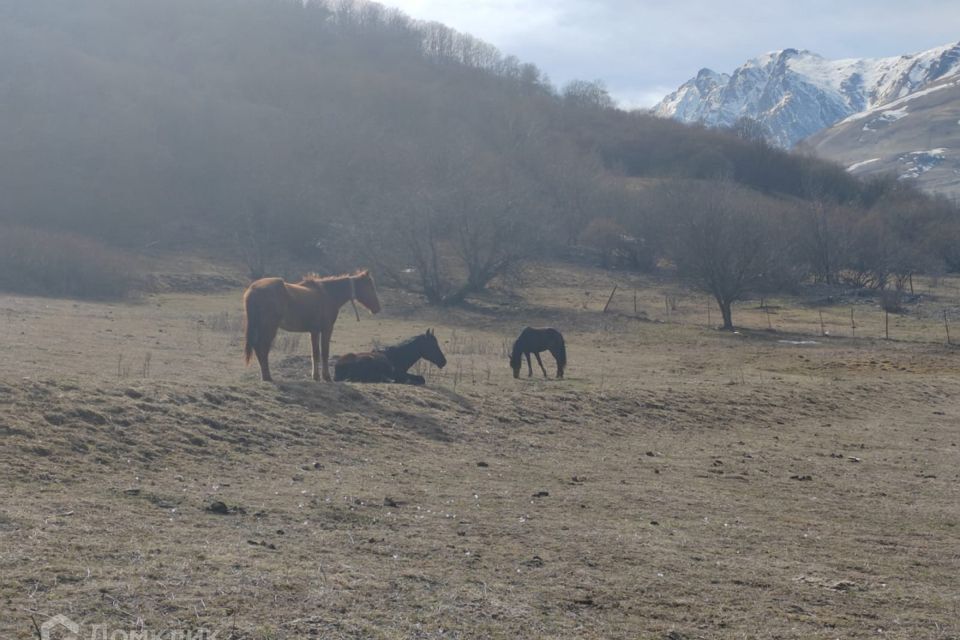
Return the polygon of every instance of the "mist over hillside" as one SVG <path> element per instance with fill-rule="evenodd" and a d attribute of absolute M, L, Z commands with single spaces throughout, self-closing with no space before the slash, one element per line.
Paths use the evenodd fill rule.
<path fill-rule="evenodd" d="M 368 2 L 277 0 L 89 0 L 36 0 L 0 5 L 0 107 L 5 132 L 0 140 L 0 224 L 19 233 L 7 233 L 8 273 L 24 267 L 23 238 L 31 243 L 33 281 L 56 279 L 41 271 L 56 262 L 61 273 L 81 270 L 59 258 L 91 240 L 126 250 L 205 250 L 245 262 L 251 276 L 276 272 L 293 259 L 328 271 L 372 264 L 386 281 L 416 289 L 433 302 L 461 300 L 531 256 L 558 255 L 589 236 L 596 245 L 632 237 L 631 266 L 647 269 L 669 255 L 677 208 L 672 193 L 708 192 L 717 181 L 736 184 L 762 211 L 786 210 L 802 202 L 828 202 L 845 210 L 852 226 L 888 196 L 939 212 L 942 206 L 882 178 L 863 183 L 835 165 L 770 148 L 744 124 L 720 132 L 617 110 L 601 83 L 576 81 L 558 90 L 536 66 L 517 60 L 472 37 Z M 598 225 L 615 231 L 611 241 L 584 232 Z M 687 180 L 707 186 L 690 190 Z M 647 178 L 642 190 L 632 178 Z"/>

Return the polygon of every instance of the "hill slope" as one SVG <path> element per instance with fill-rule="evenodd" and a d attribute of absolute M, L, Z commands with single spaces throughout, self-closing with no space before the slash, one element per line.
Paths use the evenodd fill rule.
<path fill-rule="evenodd" d="M 960 197 L 960 79 L 955 75 L 931 85 L 923 90 L 852 116 L 804 141 L 803 145 L 822 157 L 842 163 L 854 175 L 892 173 L 903 179 L 913 180 L 923 189 L 953 197 Z"/>

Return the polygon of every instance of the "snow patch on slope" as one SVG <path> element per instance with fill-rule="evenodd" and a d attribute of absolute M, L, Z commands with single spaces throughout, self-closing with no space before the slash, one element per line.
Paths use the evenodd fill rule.
<path fill-rule="evenodd" d="M 862 130 L 866 132 L 875 131 L 882 127 L 890 124 L 907 116 L 908 112 L 907 106 L 902 108 L 888 111 L 886 110 L 880 111 L 878 116 L 870 120 L 863 125 Z"/>
<path fill-rule="evenodd" d="M 897 99 L 878 107 L 854 114 L 841 121 L 840 124 L 844 124 L 866 118 L 879 113 L 895 110 L 895 107 L 902 107 L 906 109 L 905 105 L 918 98 L 923 97 L 944 89 L 960 85 L 960 80 L 937 85 L 917 91 L 901 98 Z"/>
<path fill-rule="evenodd" d="M 903 170 L 898 179 L 914 179 L 932 169 L 940 164 L 944 161 L 948 149 L 944 148 L 938 148 L 929 150 L 909 152 L 900 156 L 899 160 L 903 163 Z"/>
<path fill-rule="evenodd" d="M 872 163 L 876 162 L 880 160 L 880 158 L 873 158 L 867 160 L 855 163 L 847 167 L 846 171 L 851 173 L 856 171 L 856 170 Z"/>

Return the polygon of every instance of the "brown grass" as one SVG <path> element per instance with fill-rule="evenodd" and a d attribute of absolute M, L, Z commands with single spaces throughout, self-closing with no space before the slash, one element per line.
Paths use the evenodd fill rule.
<path fill-rule="evenodd" d="M 622 308 L 602 316 L 609 274 L 546 268 L 513 298 L 492 296 L 468 311 L 417 309 L 401 294 L 383 290 L 385 313 L 357 324 L 345 313 L 334 333 L 334 352 L 356 350 L 436 327 L 450 361 L 445 370 L 426 369 L 427 388 L 309 382 L 308 342 L 275 351 L 277 385 L 262 384 L 241 363 L 237 314 L 241 295 L 155 296 L 135 306 L 0 298 L 0 341 L 9 346 L 0 380 L 0 638 L 34 638 L 32 622 L 60 612 L 85 625 L 144 631 L 218 629 L 220 638 L 957 638 L 960 506 L 957 499 L 960 368 L 954 350 L 925 341 L 836 338 L 800 345 L 779 342 L 798 334 L 787 319 L 810 309 L 776 301 L 789 332 L 767 332 L 764 311 L 740 310 L 755 329 L 731 336 L 702 327 L 700 298 L 678 291 L 670 323 L 631 320 Z M 567 381 L 512 379 L 503 347 L 526 324 L 552 324 L 564 330 L 571 353 Z M 669 312 L 657 281 L 637 282 L 641 302 L 654 321 Z M 119 353 L 135 364 L 127 376 L 116 375 Z M 216 500 L 225 503 L 226 515 L 207 510 Z M 149 373 L 140 375 L 145 353 L 151 353 Z"/>

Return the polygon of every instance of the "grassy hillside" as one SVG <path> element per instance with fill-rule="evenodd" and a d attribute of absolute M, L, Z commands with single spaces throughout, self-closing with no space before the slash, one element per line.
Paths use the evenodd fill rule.
<path fill-rule="evenodd" d="M 833 339 L 815 333 L 816 311 L 802 300 L 777 299 L 768 311 L 744 308 L 746 330 L 735 336 L 706 329 L 705 298 L 676 293 L 673 310 L 662 308 L 671 281 L 618 277 L 623 294 L 602 314 L 611 276 L 601 270 L 540 267 L 510 296 L 488 296 L 481 306 L 439 313 L 398 292 L 384 292 L 384 313 L 357 323 L 345 313 L 333 334 L 336 353 L 395 341 L 434 326 L 449 360 L 445 370 L 425 369 L 428 386 L 318 384 L 309 380 L 309 341 L 284 333 L 274 352 L 278 385 L 264 385 L 241 362 L 240 288 L 223 295 L 160 295 L 142 304 L 80 303 L 0 296 L 0 341 L 7 346 L 0 382 L 0 611 L 0 637 L 13 640 L 35 639 L 34 624 L 60 612 L 83 624 L 85 638 L 96 624 L 127 633 L 211 630 L 230 640 L 445 637 L 464 638 L 741 638 L 746 636 L 876 638 L 954 637 L 957 632 L 957 439 L 960 368 L 935 326 L 906 317 L 897 342 L 878 340 L 877 307 L 857 304 L 858 338 L 839 336 L 847 306 L 822 303 Z M 513 379 L 503 350 L 524 323 L 550 321 L 564 330 L 571 355 L 566 380 Z M 940 283 L 920 308 L 958 306 L 956 283 Z M 631 319 L 634 287 L 641 311 L 657 322 Z"/>

